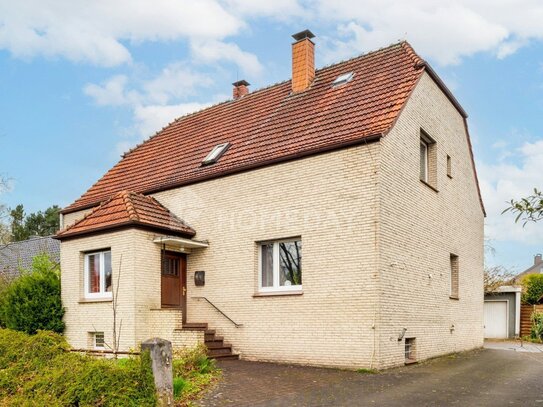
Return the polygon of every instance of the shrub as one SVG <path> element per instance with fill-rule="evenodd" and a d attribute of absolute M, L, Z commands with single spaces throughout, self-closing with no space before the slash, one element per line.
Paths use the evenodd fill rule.
<path fill-rule="evenodd" d="M 541 312 L 533 312 L 531 316 L 532 325 L 531 328 L 531 339 L 538 340 L 540 341 L 543 340 L 543 313 Z"/>
<path fill-rule="evenodd" d="M 174 352 L 173 368 L 174 382 L 174 397 L 179 401 L 187 402 L 195 397 L 218 376 L 220 372 L 216 367 L 214 360 L 208 358 L 206 353 L 207 349 L 202 343 L 194 348 Z"/>
<path fill-rule="evenodd" d="M 202 343 L 193 348 L 189 348 L 174 352 L 173 371 L 174 377 L 186 377 L 195 373 L 205 374 L 214 371 L 216 368 L 214 360 L 208 358 L 207 353 L 207 348 Z"/>
<path fill-rule="evenodd" d="M 543 274 L 532 274 L 525 277 L 522 282 L 523 288 L 522 301 L 526 304 L 538 304 L 543 296 Z"/>
<path fill-rule="evenodd" d="M 139 358 L 124 359 L 122 363 L 112 359 L 99 359 L 68 352 L 69 347 L 62 336 L 55 333 L 41 331 L 31 336 L 23 333 L 0 328 L 0 405 L 53 406 L 154 406 L 156 402 L 152 372 L 150 366 L 149 354 L 145 353 Z"/>
<path fill-rule="evenodd" d="M 61 302 L 60 283 L 60 271 L 58 265 L 51 261 L 47 254 L 40 254 L 33 259 L 32 270 L 22 271 L 22 275 L 10 283 L 4 290 L 0 304 L 0 321 L 7 328 L 33 334 L 40 330 L 47 330 L 62 333 L 65 327 L 62 319 L 64 312 Z"/>

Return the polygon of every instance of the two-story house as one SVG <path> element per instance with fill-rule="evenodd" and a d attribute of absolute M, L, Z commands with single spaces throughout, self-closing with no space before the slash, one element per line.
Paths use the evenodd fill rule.
<path fill-rule="evenodd" d="M 113 342 L 112 296 L 117 293 L 117 321 L 122 323 L 120 345 L 123 350 L 137 347 L 140 342 L 156 335 L 183 347 L 205 342 L 213 356 L 240 356 L 245 359 L 353 368 L 358 367 L 384 368 L 452 352 L 483 346 L 483 209 L 464 110 L 429 65 L 405 41 L 315 71 L 313 34 L 307 30 L 292 36 L 292 79 L 250 93 L 247 81 L 234 82 L 233 99 L 177 119 L 128 153 L 80 198 L 63 210 L 63 229 L 56 237 L 61 240 L 62 293 L 68 342 L 77 348 L 106 347 Z"/>

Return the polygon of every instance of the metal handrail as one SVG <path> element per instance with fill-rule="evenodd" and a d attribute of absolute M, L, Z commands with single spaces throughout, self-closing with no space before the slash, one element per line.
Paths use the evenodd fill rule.
<path fill-rule="evenodd" d="M 231 322 L 233 323 L 236 328 L 243 327 L 243 325 L 242 324 L 238 324 L 233 320 L 229 317 L 221 310 L 207 298 L 202 296 L 199 296 L 195 297 L 190 297 L 193 299 L 203 299 L 205 300 L 214 308 L 220 313 L 227 319 Z"/>

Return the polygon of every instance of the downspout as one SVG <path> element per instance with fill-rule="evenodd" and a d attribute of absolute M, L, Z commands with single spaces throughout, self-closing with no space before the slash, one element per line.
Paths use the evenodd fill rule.
<path fill-rule="evenodd" d="M 520 335 L 520 329 L 521 309 L 521 292 L 516 290 L 515 295 L 515 337 L 519 337 Z"/>

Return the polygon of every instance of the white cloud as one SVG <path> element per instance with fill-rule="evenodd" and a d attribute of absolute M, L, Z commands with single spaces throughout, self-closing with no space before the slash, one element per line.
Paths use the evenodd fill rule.
<path fill-rule="evenodd" d="M 88 96 L 94 99 L 95 103 L 102 106 L 118 106 L 138 103 L 140 96 L 136 91 L 128 92 L 125 90 L 128 79 L 125 75 L 117 75 L 106 81 L 103 85 L 87 84 L 84 88 L 84 93 Z"/>
<path fill-rule="evenodd" d="M 135 107 L 134 112 L 135 126 L 139 132 L 142 138 L 147 137 L 155 133 L 178 117 L 200 110 L 210 105 L 210 103 L 202 103 L 188 102 L 171 105 L 155 105 L 139 106 Z"/>
<path fill-rule="evenodd" d="M 486 233 L 490 239 L 498 241 L 516 241 L 526 243 L 543 240 L 543 227 L 538 224 L 528 224 L 523 228 L 522 223 L 515 224 L 513 215 L 508 213 L 501 215 L 502 211 L 507 207 L 507 203 L 512 199 L 517 199 L 532 194 L 534 187 L 543 188 L 542 182 L 543 166 L 543 139 L 532 143 L 524 143 L 520 148 L 513 150 L 513 154 L 504 161 L 493 164 L 482 163 L 478 164 L 480 182 L 483 198 L 487 212 Z M 499 149 L 501 145 L 508 146 L 497 142 Z"/>
<path fill-rule="evenodd" d="M 325 60 L 329 62 L 390 44 L 400 39 L 408 39 L 422 55 L 427 56 L 444 65 L 459 63 L 462 58 L 480 52 L 490 52 L 503 59 L 533 39 L 543 40 L 543 2 L 535 0 L 521 0 L 517 1 L 505 0 L 456 0 L 445 2 L 438 2 L 431 0 L 365 0 L 354 2 L 347 0 L 315 0 L 321 19 L 337 24 L 337 34 L 344 37 L 342 40 L 325 38 Z"/>
<path fill-rule="evenodd" d="M 246 16 L 273 17 L 282 20 L 297 16 L 301 16 L 308 17 L 309 10 L 305 9 L 295 0 L 276 0 L 272 1 L 268 0 L 226 0 L 226 3 L 233 12 L 237 15 L 241 14 Z"/>
<path fill-rule="evenodd" d="M 173 63 L 163 69 L 159 76 L 145 83 L 143 87 L 144 88 L 148 99 L 152 102 L 164 104 L 173 99 L 184 98 L 194 95 L 195 89 L 202 87 L 207 87 L 213 84 L 213 80 L 208 76 L 190 69 L 183 63 Z"/>
<path fill-rule="evenodd" d="M 10 51 L 14 56 L 30 58 L 38 55 L 63 57 L 76 62 L 87 62 L 103 66 L 113 66 L 131 61 L 131 54 L 123 42 L 168 41 L 184 39 L 220 39 L 237 33 L 244 24 L 242 20 L 228 12 L 216 0 L 172 0 L 117 0 L 113 1 L 103 0 L 86 1 L 80 0 L 25 0 L 17 1 L 1 0 L 0 5 L 0 48 Z"/>
<path fill-rule="evenodd" d="M 121 153 L 126 151 L 138 142 L 150 136 L 180 116 L 199 110 L 210 105 L 213 102 L 201 103 L 186 100 L 199 89 L 213 85 L 213 79 L 207 75 L 194 71 L 183 63 L 177 62 L 169 65 L 160 72 L 156 77 L 146 80 L 131 80 L 125 75 L 114 76 L 100 84 L 86 84 L 82 91 L 100 106 L 122 106 L 132 110 L 133 124 L 126 130 L 127 136 L 117 144 L 116 152 Z M 217 102 L 217 98 L 226 99 L 225 95 L 217 95 L 213 100 Z"/>
<path fill-rule="evenodd" d="M 234 63 L 245 73 L 252 76 L 257 76 L 261 74 L 263 68 L 255 55 L 242 50 L 235 44 L 212 40 L 208 40 L 206 41 L 194 41 L 191 45 L 192 54 L 198 61 L 206 63 L 213 63 L 221 60 L 225 60 Z"/>

